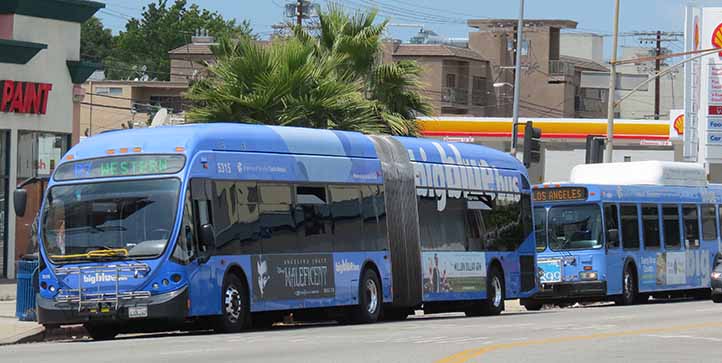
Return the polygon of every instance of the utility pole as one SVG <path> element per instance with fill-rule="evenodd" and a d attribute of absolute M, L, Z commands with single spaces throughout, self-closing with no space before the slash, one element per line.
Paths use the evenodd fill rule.
<path fill-rule="evenodd" d="M 517 26 L 517 40 L 514 48 L 515 50 L 515 61 L 514 84 L 513 115 L 511 145 L 511 155 L 516 158 L 517 148 L 518 127 L 520 98 L 521 78 L 521 67 L 523 44 L 523 29 L 524 25 L 523 21 L 524 17 L 524 0 L 520 0 L 520 13 Z"/>
<path fill-rule="evenodd" d="M 296 7 L 296 24 L 299 28 L 302 27 L 303 13 L 303 0 L 297 0 Z"/>
<path fill-rule="evenodd" d="M 655 62 L 655 75 L 658 75 L 661 69 L 661 59 L 658 57 L 662 54 L 661 41 L 662 41 L 661 36 L 662 35 L 661 31 L 656 31 L 656 42 L 655 55 L 657 58 Z M 659 121 L 660 111 L 660 81 L 659 77 L 655 77 L 655 89 L 654 112 L 654 119 Z"/>
<path fill-rule="evenodd" d="M 611 163 L 613 159 L 613 145 L 614 123 L 615 98 L 616 82 L 616 69 L 619 28 L 619 16 L 620 0 L 615 0 L 615 4 L 613 26 L 613 41 L 612 54 L 610 62 L 610 74 L 608 96 L 608 108 L 607 143 L 604 156 L 604 163 Z"/>

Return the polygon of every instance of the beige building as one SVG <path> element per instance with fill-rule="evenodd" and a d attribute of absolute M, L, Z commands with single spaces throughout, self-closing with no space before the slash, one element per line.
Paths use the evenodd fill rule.
<path fill-rule="evenodd" d="M 80 129 L 81 135 L 88 136 L 110 130 L 148 125 L 153 115 L 161 108 L 167 109 L 169 114 L 177 114 L 183 112 L 186 102 L 183 97 L 183 93 L 187 91 L 189 85 L 185 82 L 105 80 L 107 81 L 90 81 L 82 85 L 86 95 L 86 102 L 84 102 L 80 111 Z"/>
<path fill-rule="evenodd" d="M 421 81 L 423 86 L 422 91 L 432 105 L 435 115 L 457 115 L 480 116 L 493 115 L 497 105 L 491 82 L 491 71 L 488 61 L 484 60 L 481 55 L 471 49 L 441 44 L 414 44 L 386 43 L 385 48 L 384 61 L 414 60 L 424 69 Z"/>

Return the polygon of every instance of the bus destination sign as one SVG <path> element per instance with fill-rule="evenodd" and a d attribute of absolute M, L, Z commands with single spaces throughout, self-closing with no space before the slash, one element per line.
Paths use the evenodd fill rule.
<path fill-rule="evenodd" d="M 172 174 L 176 173 L 182 169 L 186 158 L 182 155 L 134 155 L 132 156 L 121 156 L 101 158 L 65 163 L 59 166 L 54 176 L 55 180 L 69 180 L 99 178 L 133 176 L 161 174 Z"/>
<path fill-rule="evenodd" d="M 551 202 L 574 201 L 579 201 L 586 200 L 588 195 L 587 189 L 583 187 L 562 187 L 560 188 L 553 188 L 535 189 L 533 192 L 533 200 L 539 202 Z"/>

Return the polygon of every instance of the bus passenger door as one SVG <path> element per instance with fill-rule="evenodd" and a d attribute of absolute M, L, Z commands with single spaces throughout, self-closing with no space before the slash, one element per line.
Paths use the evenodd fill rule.
<path fill-rule="evenodd" d="M 213 233 L 207 234 L 208 228 L 212 228 L 210 196 L 211 186 L 209 181 L 202 179 L 193 179 L 191 182 L 192 208 L 194 216 L 194 227 L 197 236 L 196 251 L 196 258 L 191 262 L 190 277 L 190 288 L 189 295 L 191 302 L 189 315 L 196 316 L 220 314 L 220 289 L 218 285 L 210 258 L 214 244 L 212 240 L 214 238 Z"/>
<path fill-rule="evenodd" d="M 605 259 L 607 260 L 603 264 L 606 268 L 607 294 L 610 295 L 621 294 L 624 254 L 621 244 L 621 235 L 619 213 L 618 205 L 612 203 L 604 204 L 604 213 L 605 235 L 606 242 L 605 245 L 606 254 Z"/>

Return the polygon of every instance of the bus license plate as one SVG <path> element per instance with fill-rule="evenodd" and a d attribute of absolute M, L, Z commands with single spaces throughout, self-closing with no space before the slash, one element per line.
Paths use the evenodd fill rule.
<path fill-rule="evenodd" d="M 134 306 L 128 308 L 128 314 L 129 318 L 144 318 L 148 316 L 148 307 L 146 306 Z"/>

